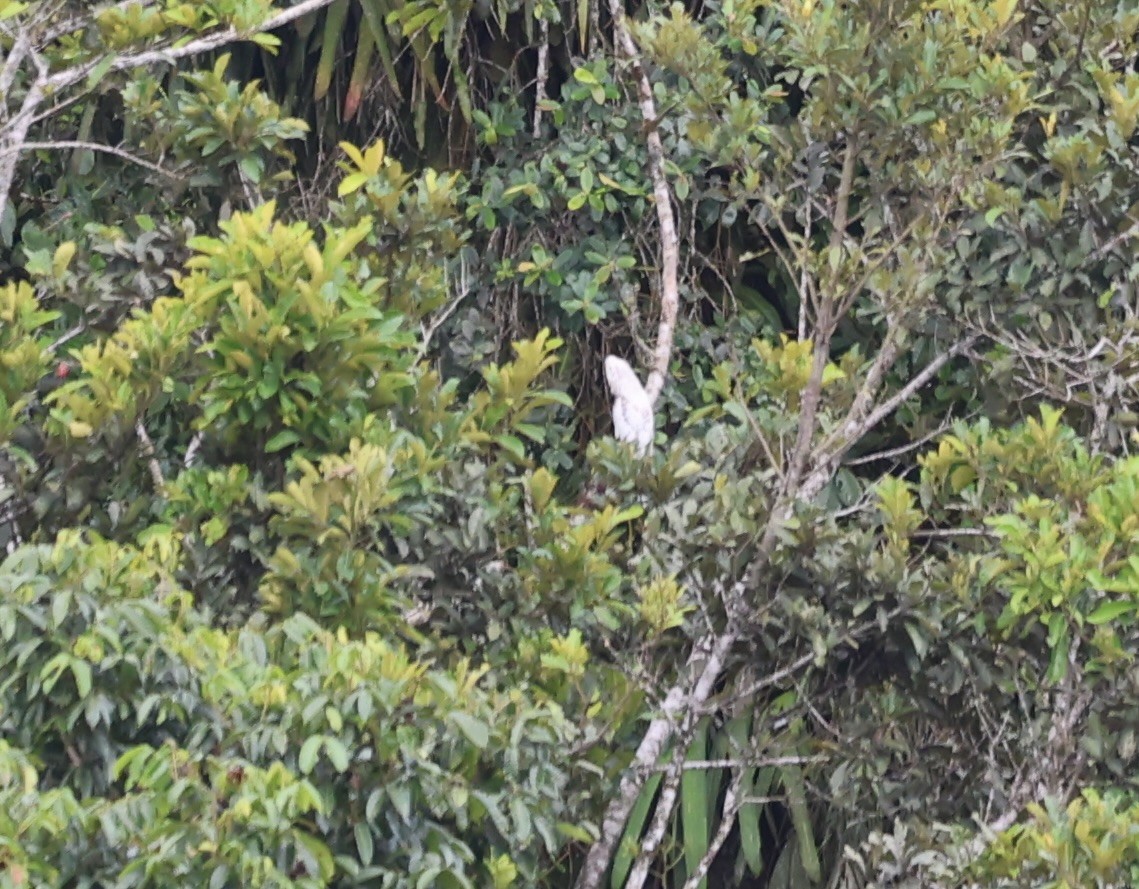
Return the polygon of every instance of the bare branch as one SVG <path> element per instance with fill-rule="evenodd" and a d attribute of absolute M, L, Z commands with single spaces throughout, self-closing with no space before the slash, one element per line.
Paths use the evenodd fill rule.
<path fill-rule="evenodd" d="M 679 786 L 681 781 L 686 743 L 679 743 L 674 753 L 672 761 L 667 767 L 649 829 L 642 838 L 640 848 L 624 885 L 623 889 L 642 889 L 648 877 L 649 870 L 666 833 L 677 802 Z M 688 740 L 682 736 L 683 742 Z"/>
<path fill-rule="evenodd" d="M 435 318 L 429 326 L 422 326 L 422 341 L 416 357 L 417 362 L 422 360 L 428 353 L 431 340 L 439 329 L 471 292 L 465 261 L 460 258 L 458 293 L 455 297 Z"/>
<path fill-rule="evenodd" d="M 866 419 L 851 429 L 855 437 L 861 437 L 892 413 L 905 401 L 926 384 L 951 360 L 969 349 L 978 339 L 977 335 L 969 335 L 955 344 L 935 358 L 896 393 L 872 411 Z"/>
<path fill-rule="evenodd" d="M 888 371 L 893 365 L 897 358 L 905 331 L 900 324 L 887 317 L 888 328 L 885 337 L 847 414 L 846 420 L 840 425 L 840 429 L 855 429 L 869 412 Z"/>
<path fill-rule="evenodd" d="M 11 87 L 20 64 L 31 50 L 31 43 L 27 30 L 21 30 L 17 35 L 0 71 L 0 96 L 6 96 L 10 94 Z M 7 107 L 0 103 L 0 114 L 7 120 Z"/>
<path fill-rule="evenodd" d="M 142 452 L 147 461 L 148 469 L 157 493 L 164 494 L 166 490 L 166 483 L 160 466 L 157 459 L 154 446 L 141 420 L 136 423 L 135 430 L 140 442 Z"/>
<path fill-rule="evenodd" d="M 936 428 L 917 439 L 896 447 L 863 455 L 856 458 L 845 460 L 843 465 L 850 466 L 856 466 L 900 457 L 919 449 L 948 431 L 957 420 L 952 418 L 943 422 Z M 966 420 L 976 415 L 976 411 L 965 416 Z"/>
<path fill-rule="evenodd" d="M 679 242 L 672 206 L 672 196 L 664 171 L 664 150 L 657 127 L 658 119 L 651 83 L 645 71 L 636 45 L 628 29 L 622 0 L 610 0 L 609 5 L 617 42 L 631 65 L 637 85 L 640 109 L 647 129 L 645 140 L 648 154 L 648 170 L 653 186 L 654 199 L 660 231 L 661 270 L 660 275 L 660 316 L 653 362 L 645 387 L 651 401 L 656 402 L 667 378 L 679 306 L 678 278 Z"/>
<path fill-rule="evenodd" d="M 692 650 L 686 663 L 683 678 L 672 687 L 661 706 L 661 711 L 649 725 L 626 772 L 604 814 L 599 838 L 590 849 L 576 884 L 576 889 L 599 889 L 603 883 L 613 854 L 620 840 L 628 817 L 644 785 L 647 774 L 657 765 L 666 746 L 673 736 L 679 719 L 701 707 L 711 695 L 737 637 L 735 631 L 730 629 L 719 635 L 705 639 Z"/>
<path fill-rule="evenodd" d="M 545 93 L 549 70 L 549 23 L 544 16 L 540 22 L 540 41 L 538 51 L 538 60 L 535 90 L 535 101 L 532 131 L 534 138 L 539 138 L 541 131 L 541 125 L 542 105 L 545 100 Z"/>
<path fill-rule="evenodd" d="M 95 151 L 110 154 L 175 180 L 180 179 L 179 175 L 156 164 L 118 147 L 82 140 L 54 140 L 42 142 L 36 141 L 24 142 L 18 146 L 10 146 L 0 151 L 0 155 L 19 153 L 23 151 L 38 150 L 59 150 L 74 149 Z"/>
<path fill-rule="evenodd" d="M 204 440 L 204 432 L 198 431 L 193 435 L 185 453 L 183 460 L 183 464 L 184 468 L 190 468 L 194 463 Z"/>
<path fill-rule="evenodd" d="M 851 446 L 884 419 L 897 410 L 899 406 L 926 384 L 952 359 L 970 348 L 978 338 L 974 333 L 959 341 L 936 357 L 903 387 L 862 418 L 849 414 L 847 419 L 817 451 L 822 455 L 815 460 L 815 467 L 802 484 L 799 495 L 804 499 L 811 500 L 828 483 L 840 461 Z"/>
<path fill-rule="evenodd" d="M 1139 235 L 1139 221 L 1137 221 L 1115 236 L 1106 242 L 1088 256 L 1088 261 L 1095 261 L 1100 259 L 1127 241 Z"/>
<path fill-rule="evenodd" d="M 0 128 L 0 219 L 4 216 L 10 191 L 14 179 L 18 156 L 18 152 L 6 152 L 2 150 L 7 145 L 18 149 L 23 144 L 33 120 L 36 110 L 45 97 L 43 82 L 44 73 L 41 69 L 40 76 L 33 81 L 24 97 L 20 111 Z M 43 67 L 37 56 L 29 51 L 34 64 L 39 68 Z"/>
<path fill-rule="evenodd" d="M 741 757 L 710 760 L 684 760 L 680 767 L 683 772 L 732 769 L 744 766 L 752 768 L 761 768 L 771 766 L 785 766 L 822 764 L 831 761 L 827 755 L 790 755 L 774 757 Z M 671 770 L 671 765 L 658 767 L 655 771 L 661 772 Z"/>
<path fill-rule="evenodd" d="M 274 30 L 330 5 L 335 0 L 301 0 L 303 1 L 282 11 L 254 27 L 240 31 L 232 26 L 180 45 L 173 42 L 167 46 L 120 57 L 113 62 L 110 69 L 116 71 L 131 70 L 157 63 L 169 63 L 203 53 Z M 83 66 L 83 73 L 63 72 L 53 78 L 48 85 L 57 90 L 81 81 L 97 66 L 97 62 Z"/>
<path fill-rule="evenodd" d="M 14 179 L 18 155 L 25 149 L 28 130 L 41 103 L 49 96 L 53 96 L 82 82 L 106 60 L 107 56 L 51 74 L 38 54 L 29 48 L 21 51 L 31 56 L 38 73 L 24 97 L 20 112 L 0 126 L 0 215 L 4 214 Z M 182 44 L 177 42 L 185 37 L 172 38 L 166 45 L 137 53 L 115 57 L 108 68 L 112 71 L 126 71 L 161 63 L 169 64 L 181 59 L 204 53 L 281 27 L 331 4 L 335 0 L 303 0 L 301 2 L 280 12 L 254 27 L 240 31 L 233 27 L 224 28 Z"/>
<path fill-rule="evenodd" d="M 829 243 L 830 248 L 836 248 L 841 246 L 846 234 L 850 200 L 853 187 L 853 179 L 858 151 L 857 138 L 853 133 L 847 136 L 846 150 L 844 156 L 836 198 Z"/>
<path fill-rule="evenodd" d="M 60 348 L 86 331 L 87 327 L 86 323 L 81 323 L 69 329 L 54 341 L 47 349 L 54 355 Z"/>
<path fill-rule="evenodd" d="M 994 532 L 984 528 L 949 528 L 943 529 L 914 530 L 910 536 L 916 539 L 947 539 L 971 537 L 980 537 L 988 539 L 998 539 L 998 535 Z"/>

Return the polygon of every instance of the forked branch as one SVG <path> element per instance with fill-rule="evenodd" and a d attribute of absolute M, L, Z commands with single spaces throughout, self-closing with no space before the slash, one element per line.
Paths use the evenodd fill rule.
<path fill-rule="evenodd" d="M 15 64 L 30 60 L 36 70 L 18 112 L 13 115 L 6 106 L 0 114 L 0 203 L 0 217 L 4 213 L 15 177 L 18 155 L 28 149 L 27 136 L 39 108 L 47 98 L 57 98 L 63 91 L 81 84 L 107 60 L 106 54 L 50 74 L 46 58 L 39 52 L 38 43 L 49 43 L 52 35 L 40 33 L 41 23 L 33 12 L 25 19 L 9 23 L 15 30 L 15 40 L 0 72 L 0 81 L 10 85 L 15 79 Z M 232 26 L 219 29 L 183 43 L 184 35 L 173 36 L 166 44 L 133 54 L 118 55 L 109 62 L 109 71 L 128 71 L 159 63 L 170 64 L 180 59 L 204 53 L 278 28 L 331 4 L 335 0 L 304 0 L 281 11 L 254 27 L 240 30 Z M 0 90 L 0 102 L 7 92 Z"/>

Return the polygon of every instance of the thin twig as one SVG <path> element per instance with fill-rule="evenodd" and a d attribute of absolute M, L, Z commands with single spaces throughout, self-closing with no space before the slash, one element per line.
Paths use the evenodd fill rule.
<path fill-rule="evenodd" d="M 757 768 L 797 765 L 821 764 L 830 761 L 829 756 L 819 755 L 808 756 L 792 755 L 794 756 L 725 758 L 710 760 L 685 760 L 680 767 L 683 772 L 694 771 L 718 770 L 742 767 Z M 670 764 L 656 767 L 653 771 L 662 772 L 672 770 Z"/>
<path fill-rule="evenodd" d="M 958 420 L 949 420 L 940 424 L 937 428 L 917 439 L 897 447 L 867 454 L 854 458 L 845 459 L 842 464 L 849 467 L 898 458 L 918 449 L 934 439 L 939 437 L 951 429 Z M 972 412 L 963 419 L 967 421 L 978 412 Z"/>
<path fill-rule="evenodd" d="M 858 426 L 857 436 L 860 437 L 873 428 L 886 417 L 893 413 L 903 403 L 927 383 L 951 360 L 970 348 L 978 339 L 978 335 L 969 335 L 955 344 L 933 360 L 896 393 L 881 404 Z"/>
<path fill-rule="evenodd" d="M 422 341 L 416 357 L 416 362 L 423 360 L 428 353 L 431 341 L 438 330 L 453 314 L 469 294 L 471 290 L 467 277 L 465 264 L 461 261 L 459 277 L 459 293 L 444 309 L 440 314 L 435 317 L 429 327 L 422 328 Z"/>
<path fill-rule="evenodd" d="M 154 446 L 141 420 L 136 423 L 135 430 L 140 442 L 142 454 L 147 460 L 147 465 L 156 491 L 161 494 L 165 494 L 166 484 L 162 471 L 157 459 Z"/>
<path fill-rule="evenodd" d="M 815 460 L 814 468 L 801 486 L 800 495 L 806 500 L 811 500 L 823 489 L 833 475 L 835 469 L 853 444 L 901 406 L 904 402 L 925 385 L 953 358 L 969 349 L 978 338 L 977 334 L 970 334 L 932 360 L 904 386 L 863 418 L 850 415 L 817 451 L 821 455 Z"/>
<path fill-rule="evenodd" d="M 118 147 L 82 140 L 52 140 L 24 142 L 19 146 L 11 146 L 2 150 L 0 154 L 20 153 L 24 151 L 39 150 L 55 150 L 74 149 L 95 151 L 113 155 L 172 179 L 177 180 L 182 178 L 177 174 L 158 165 Z"/>
<path fill-rule="evenodd" d="M 1139 235 L 1139 222 L 1135 222 L 1122 232 L 1118 234 L 1094 251 L 1088 257 L 1088 261 L 1094 261 L 1098 260 L 1121 245 L 1126 241 Z"/>
<path fill-rule="evenodd" d="M 47 98 L 81 83 L 108 59 L 107 54 L 50 75 L 48 66 L 36 52 L 28 50 L 37 72 L 24 97 L 20 112 L 0 126 L 0 184 L 0 216 L 4 213 L 14 178 L 17 155 L 25 149 L 27 132 L 41 103 Z M 108 71 L 127 71 L 157 63 L 171 63 L 273 30 L 331 4 L 335 0 L 304 0 L 280 12 L 254 27 L 244 30 L 228 27 L 179 45 L 185 35 L 179 35 L 163 46 L 137 53 L 112 57 Z"/>
<path fill-rule="evenodd" d="M 48 351 L 53 354 L 57 352 L 64 345 L 84 332 L 87 328 L 86 323 L 81 323 L 66 331 L 48 346 Z"/>
<path fill-rule="evenodd" d="M 964 528 L 950 529 L 930 529 L 913 531 L 910 536 L 917 539 L 946 539 L 970 537 L 981 537 L 991 539 L 996 539 L 998 535 L 988 529 L 980 528 Z"/>

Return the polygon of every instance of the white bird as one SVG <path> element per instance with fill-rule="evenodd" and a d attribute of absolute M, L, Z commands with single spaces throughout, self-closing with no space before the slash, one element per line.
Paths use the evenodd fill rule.
<path fill-rule="evenodd" d="M 604 363 L 606 379 L 614 398 L 612 409 L 615 437 L 620 441 L 632 443 L 638 456 L 644 456 L 648 451 L 654 438 L 654 420 L 652 403 L 645 389 L 628 362 L 616 356 L 608 355 Z"/>

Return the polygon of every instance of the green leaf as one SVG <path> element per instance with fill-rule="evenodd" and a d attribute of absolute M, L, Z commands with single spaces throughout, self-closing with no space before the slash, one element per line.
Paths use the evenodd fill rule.
<path fill-rule="evenodd" d="M 291 445 L 295 445 L 301 441 L 300 435 L 296 432 L 292 430 L 282 430 L 270 438 L 265 447 L 266 453 L 274 453 L 283 449 Z"/>
<path fill-rule="evenodd" d="M 374 853 L 374 845 L 370 827 L 366 824 L 357 822 L 354 828 L 354 834 L 358 855 L 362 864 L 366 866 L 371 863 Z"/>
<path fill-rule="evenodd" d="M 339 197 L 343 197 L 356 191 L 367 183 L 369 176 L 365 173 L 359 172 L 346 175 L 339 185 L 337 191 Z"/>
<path fill-rule="evenodd" d="M 480 749 L 485 749 L 489 741 L 489 728 L 485 722 L 463 711 L 451 711 L 450 718 L 469 740 Z"/>
<path fill-rule="evenodd" d="M 614 525 L 623 524 L 641 517 L 644 513 L 644 508 L 639 505 L 633 505 L 619 511 L 614 515 L 613 522 Z"/>
<path fill-rule="evenodd" d="M 282 44 L 280 39 L 274 35 L 266 32 L 263 32 L 252 35 L 248 39 L 271 54 L 275 54 Z"/>
<path fill-rule="evenodd" d="M 582 827 L 568 822 L 560 821 L 556 825 L 556 830 L 564 836 L 574 842 L 586 844 L 594 842 L 597 837 Z"/>
<path fill-rule="evenodd" d="M 525 445 L 521 440 L 514 435 L 503 434 L 496 437 L 496 442 L 513 456 L 520 461 L 526 461 Z"/>
<path fill-rule="evenodd" d="M 349 754 L 347 749 L 343 742 L 337 737 L 329 736 L 324 739 L 323 747 L 331 763 L 338 773 L 344 773 L 349 768 Z"/>
<path fill-rule="evenodd" d="M 73 659 L 70 666 L 75 680 L 78 694 L 81 699 L 87 698 L 90 693 L 92 685 L 92 674 L 91 667 L 87 662 L 77 659 Z"/>
<path fill-rule="evenodd" d="M 919 661 L 924 659 L 929 647 L 928 641 L 919 628 L 914 623 L 907 621 L 904 625 L 914 647 L 914 651 Z"/>
<path fill-rule="evenodd" d="M 740 809 L 737 817 L 739 830 L 741 854 L 750 872 L 755 876 L 759 876 L 763 869 L 763 848 L 760 821 L 765 805 L 761 802 L 745 802 Z M 741 783 L 741 792 L 745 798 L 755 798 L 768 796 L 774 778 L 775 770 L 771 766 L 760 769 L 749 769 Z"/>
<path fill-rule="evenodd" d="M 1047 680 L 1051 685 L 1063 680 L 1067 673 L 1068 665 L 1068 656 L 1070 648 L 1070 633 L 1066 622 L 1062 627 L 1053 646 L 1046 675 Z"/>
<path fill-rule="evenodd" d="M 680 811 L 685 863 L 689 875 L 694 874 L 709 848 L 709 798 L 714 792 L 720 778 L 721 770 L 697 769 L 685 769 L 681 777 L 680 794 Z M 698 725 L 686 757 L 687 762 L 707 760 L 707 746 L 709 722 L 706 718 Z M 698 884 L 701 889 L 707 889 L 707 880 L 705 876 Z"/>
<path fill-rule="evenodd" d="M 341 40 L 349 7 L 349 0 L 335 0 L 328 9 L 325 16 L 325 25 L 322 33 L 321 48 L 314 84 L 314 96 L 318 101 L 326 95 L 330 86 L 333 72 L 338 56 L 338 50 Z"/>
<path fill-rule="evenodd" d="M 60 244 L 56 250 L 53 258 L 52 267 L 53 275 L 57 278 L 62 277 L 67 270 L 76 251 L 76 244 L 72 241 L 67 241 Z"/>
<path fill-rule="evenodd" d="M 392 786 L 390 784 L 386 789 L 388 796 L 392 803 L 396 811 L 404 821 L 410 820 L 411 814 L 411 791 L 408 786 L 401 784 Z"/>
<path fill-rule="evenodd" d="M 112 54 L 105 57 L 96 64 L 87 77 L 85 86 L 88 91 L 94 90 L 103 78 L 110 70 L 118 56 Z"/>
<path fill-rule="evenodd" d="M 260 184 L 263 175 L 264 167 L 262 159 L 257 155 L 246 155 L 239 160 L 238 164 L 239 168 L 245 177 L 255 184 Z"/>
<path fill-rule="evenodd" d="M 301 773 L 305 775 L 311 774 L 315 766 L 317 758 L 322 742 L 322 736 L 316 735 L 307 739 L 302 746 L 298 758 L 298 767 Z"/>
<path fill-rule="evenodd" d="M 646 821 L 660 785 L 663 773 L 658 771 L 653 773 L 647 778 L 638 795 L 625 826 L 621 841 L 614 855 L 610 884 L 612 889 L 623 889 L 626 879 L 640 847 L 640 841 Z"/>
<path fill-rule="evenodd" d="M 782 781 L 787 793 L 787 803 L 791 813 L 792 821 L 796 835 L 801 863 L 805 872 L 814 883 L 821 879 L 821 866 L 811 820 L 806 800 L 805 789 L 801 768 L 797 765 L 788 765 L 781 768 Z"/>
<path fill-rule="evenodd" d="M 1094 625 L 1099 625 L 1113 620 L 1123 615 L 1136 610 L 1136 602 L 1126 601 L 1103 603 L 1085 618 L 1088 623 Z"/>

